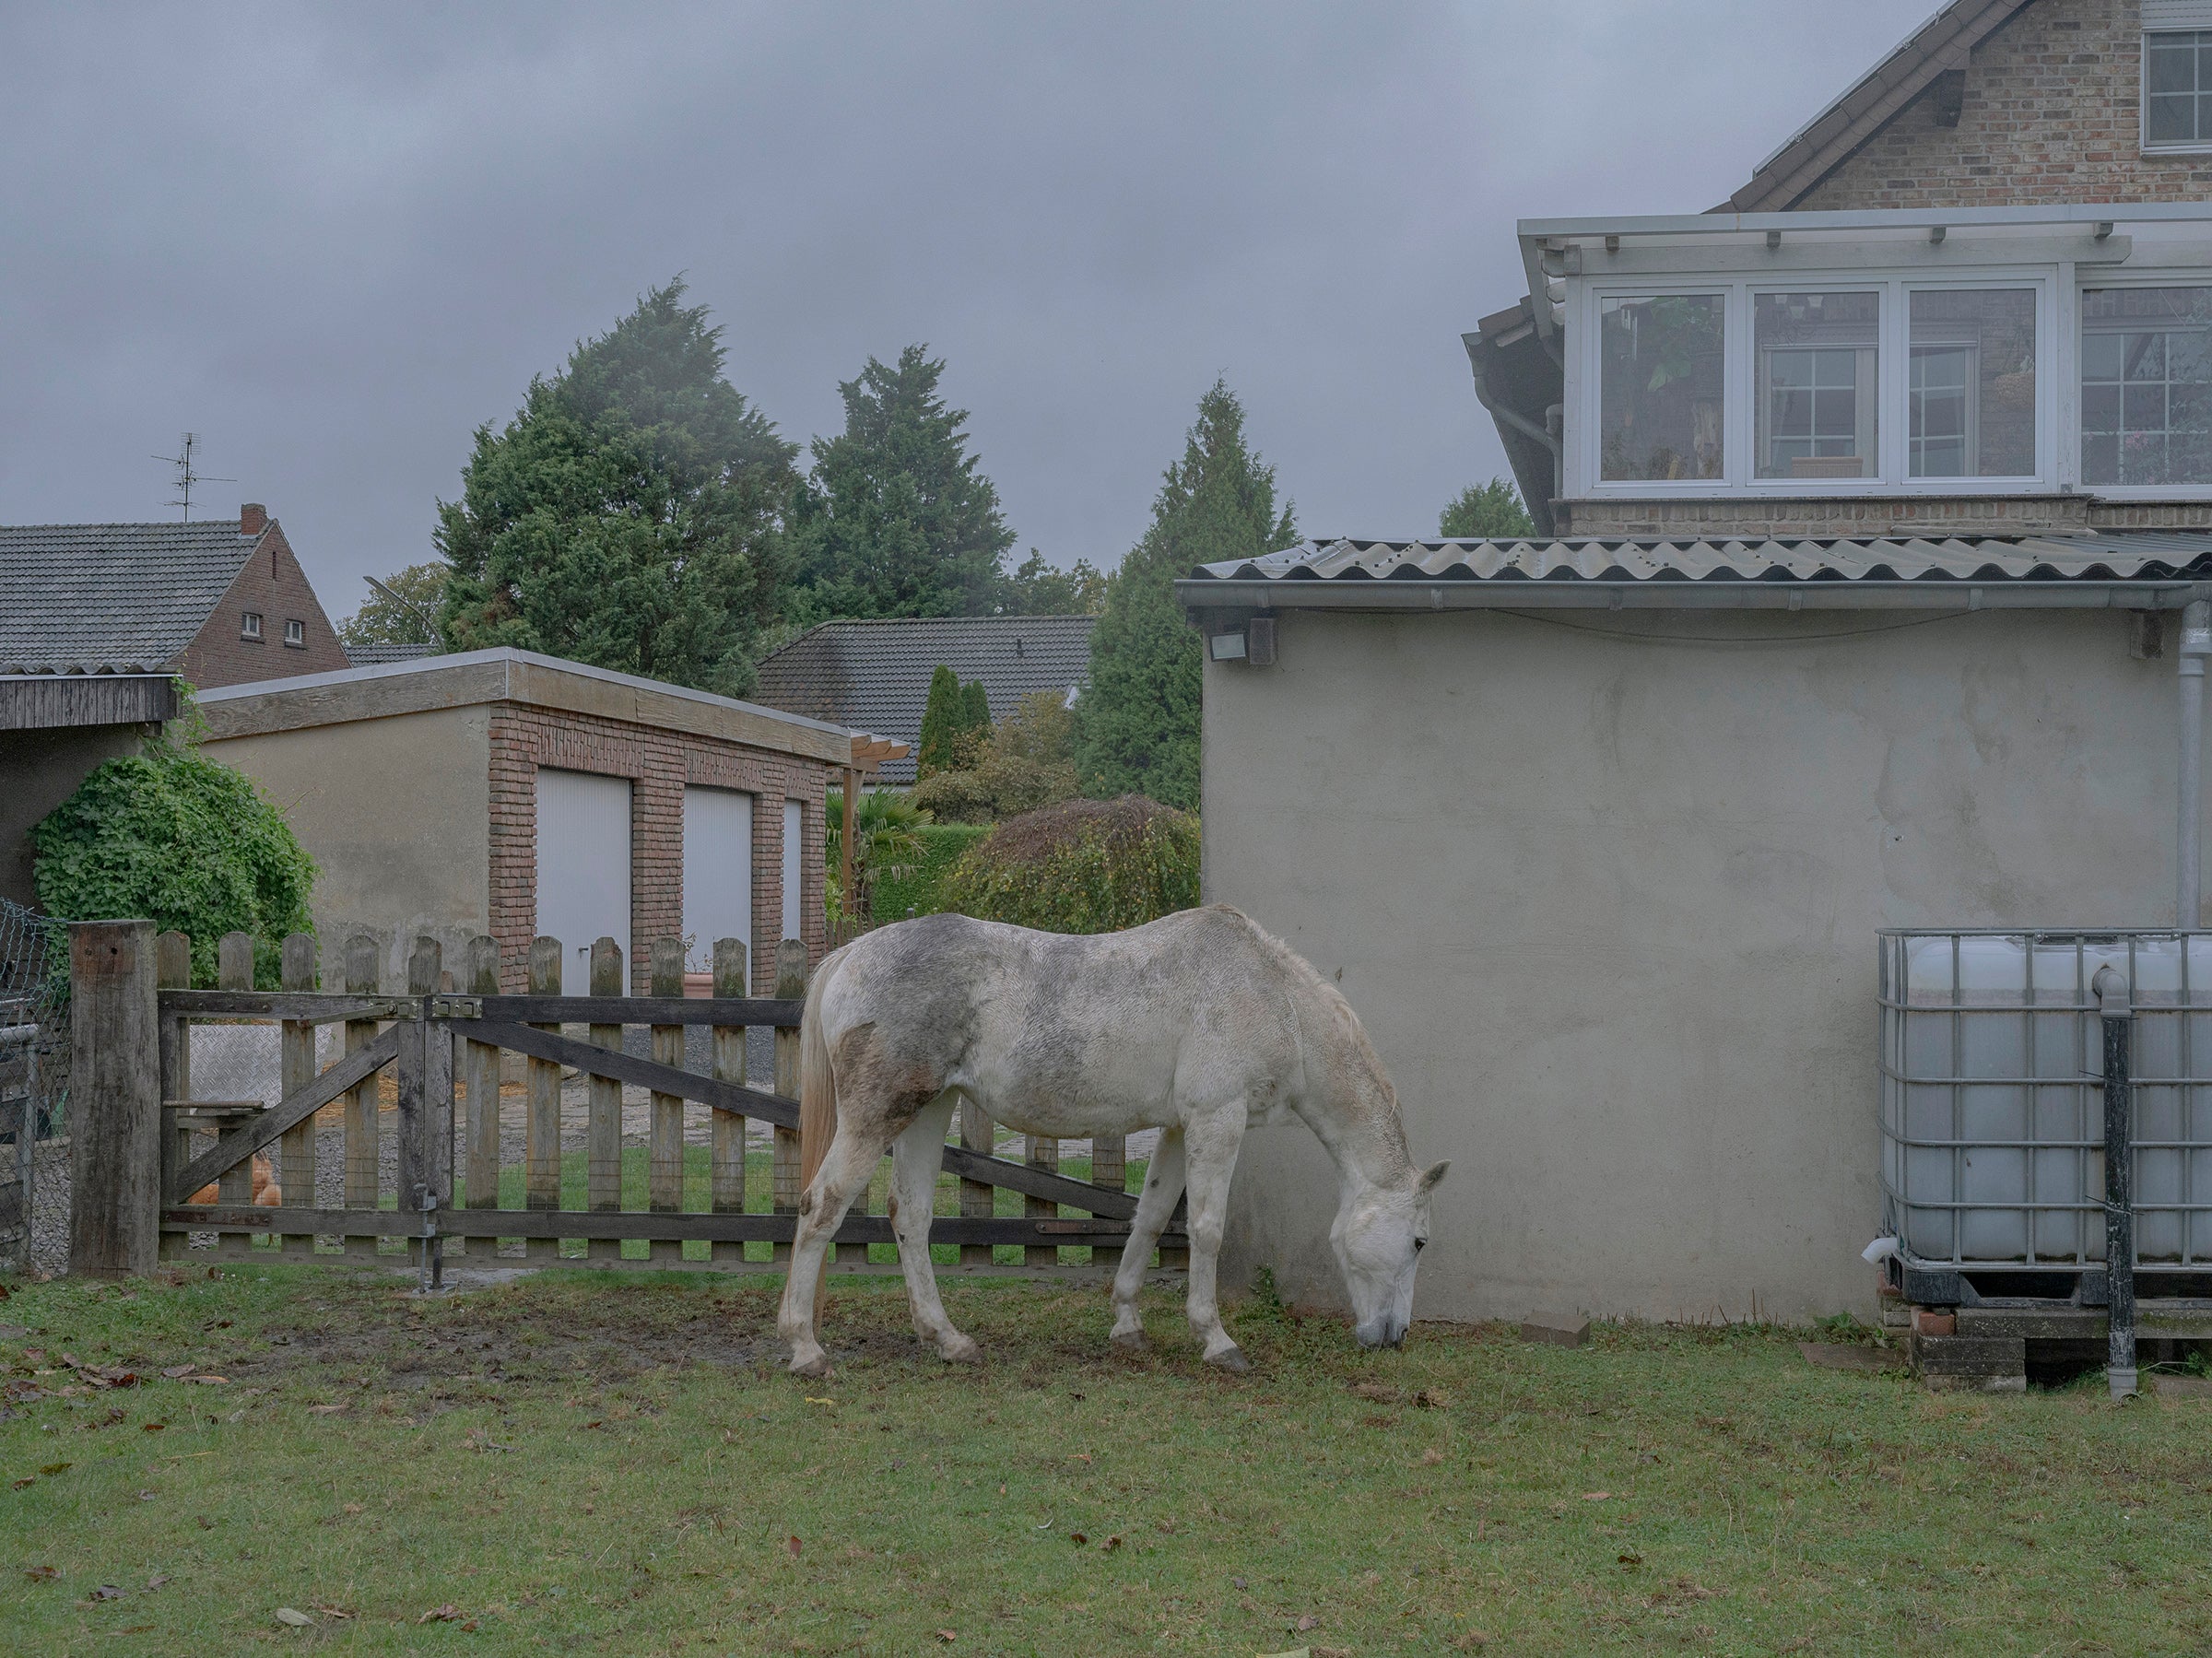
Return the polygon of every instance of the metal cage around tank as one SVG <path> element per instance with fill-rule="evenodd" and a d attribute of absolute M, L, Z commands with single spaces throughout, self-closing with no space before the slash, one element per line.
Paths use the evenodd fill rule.
<path fill-rule="evenodd" d="M 1881 1177 L 1885 1229 L 1898 1240 L 1900 1276 L 1965 1280 L 1964 1297 L 2014 1294 L 2100 1300 L 2105 1255 L 2104 1077 L 2095 975 L 2107 965 L 2125 976 L 2133 1009 L 2133 1201 L 2136 1270 L 2147 1275 L 2212 1276 L 2212 932 L 2127 929 L 1891 930 L 1879 934 Z"/>

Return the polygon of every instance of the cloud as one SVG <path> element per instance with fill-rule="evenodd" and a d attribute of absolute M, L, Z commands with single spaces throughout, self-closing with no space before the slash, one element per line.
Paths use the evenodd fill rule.
<path fill-rule="evenodd" d="M 1018 535 L 1056 560 L 1113 561 L 1137 535 L 1201 390 L 1221 372 L 1247 401 L 1255 439 L 1312 532 L 1418 535 L 1464 483 L 1503 469 L 1456 335 L 1523 291 L 1511 226 L 1520 215 L 1701 209 L 1919 20 L 1928 0 L 1529 5 L 838 6 L 9 7 L 0 29 L 0 523 L 163 517 L 176 433 L 200 431 L 216 511 L 255 498 L 280 514 L 334 614 L 359 602 L 361 579 L 427 557 L 435 499 L 454 494 L 472 429 L 512 414 L 528 381 L 677 270 L 726 325 L 733 380 L 797 441 L 836 426 L 836 382 L 914 339 L 932 344 Z"/>

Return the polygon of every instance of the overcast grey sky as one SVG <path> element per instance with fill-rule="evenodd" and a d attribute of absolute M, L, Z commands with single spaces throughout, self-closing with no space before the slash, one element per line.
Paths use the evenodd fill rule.
<path fill-rule="evenodd" d="M 428 558 L 435 499 L 454 494 L 474 426 L 511 416 L 527 382 L 677 270 L 726 327 L 730 378 L 796 441 L 839 427 L 838 382 L 916 339 L 931 344 L 1023 547 L 1112 564 L 1136 536 L 1203 388 L 1225 372 L 1308 534 L 1423 535 L 1458 488 L 1504 468 L 1456 336 L 1523 291 L 1511 229 L 1517 216 L 1701 210 L 1927 14 L 1934 0 L 1576 0 L 1349 5 L 85 6 L 6 3 L 0 29 L 0 523 L 170 517 L 166 455 L 186 427 L 201 433 L 214 516 L 257 499 L 280 516 L 334 617 L 356 608 L 362 578 Z"/>

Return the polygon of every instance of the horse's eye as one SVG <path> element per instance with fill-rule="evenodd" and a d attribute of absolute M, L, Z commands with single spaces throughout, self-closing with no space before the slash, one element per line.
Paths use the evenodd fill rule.
<path fill-rule="evenodd" d="M 1417 1238 L 1415 1241 L 1415 1247 L 1417 1253 L 1425 1249 L 1428 1241 L 1424 1238 Z"/>

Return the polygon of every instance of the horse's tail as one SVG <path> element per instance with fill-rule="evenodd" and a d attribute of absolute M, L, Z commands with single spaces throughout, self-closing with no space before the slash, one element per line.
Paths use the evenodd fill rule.
<path fill-rule="evenodd" d="M 810 983 L 805 1004 L 800 1032 L 800 1155 L 802 1193 L 810 1183 L 828 1153 L 837 1127 L 836 1080 L 822 1024 L 821 1000 L 841 959 L 834 954 L 824 961 Z"/>

